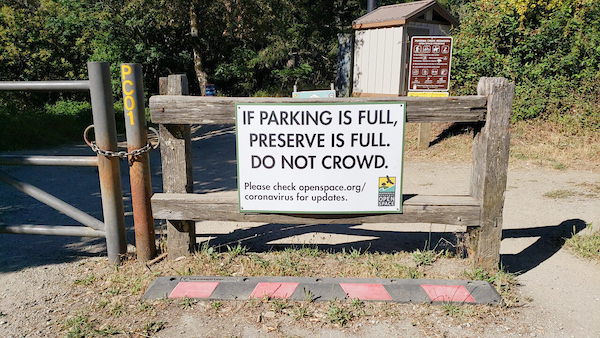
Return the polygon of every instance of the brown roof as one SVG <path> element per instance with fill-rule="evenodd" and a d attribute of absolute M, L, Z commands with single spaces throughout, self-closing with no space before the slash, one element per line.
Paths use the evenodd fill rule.
<path fill-rule="evenodd" d="M 436 0 L 425 0 L 393 5 L 383 6 L 353 21 L 353 29 L 360 29 L 404 25 L 407 21 L 416 19 L 428 10 L 432 8 L 443 20 L 445 24 L 457 26 L 459 25 L 458 21 L 442 6 L 438 4 Z"/>

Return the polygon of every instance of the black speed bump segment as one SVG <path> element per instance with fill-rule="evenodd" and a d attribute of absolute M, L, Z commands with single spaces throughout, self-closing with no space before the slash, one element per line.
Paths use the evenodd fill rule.
<path fill-rule="evenodd" d="M 447 303 L 496 305 L 501 303 L 501 297 L 489 283 L 482 281 L 460 280 L 404 279 L 359 278 L 323 278 L 301 277 L 214 277 L 187 276 L 183 277 L 160 277 L 153 281 L 144 295 L 142 299 L 187 298 L 210 300 L 247 300 L 253 298 L 277 298 L 301 301 L 320 301 L 358 299 L 365 301 L 382 301 L 406 303 Z"/>

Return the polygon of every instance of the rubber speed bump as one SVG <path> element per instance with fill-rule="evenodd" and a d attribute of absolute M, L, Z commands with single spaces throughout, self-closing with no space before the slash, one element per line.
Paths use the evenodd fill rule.
<path fill-rule="evenodd" d="M 147 299 L 176 298 L 191 298 L 209 300 L 248 300 L 252 298 L 276 298 L 280 299 L 322 301 L 356 299 L 367 301 L 380 301 L 410 303 L 451 303 L 484 304 L 495 305 L 501 303 L 501 298 L 493 287 L 489 283 L 481 281 L 455 280 L 406 279 L 346 278 L 271 277 L 159 277 L 150 286 L 142 298 Z"/>

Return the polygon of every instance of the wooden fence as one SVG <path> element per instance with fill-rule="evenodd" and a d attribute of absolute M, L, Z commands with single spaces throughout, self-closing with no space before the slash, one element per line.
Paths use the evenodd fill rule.
<path fill-rule="evenodd" d="M 150 97 L 151 121 L 160 125 L 164 193 L 156 193 L 151 200 L 154 219 L 166 219 L 168 228 L 167 241 L 169 256 L 173 258 L 188 254 L 195 244 L 195 221 L 200 220 L 220 221 L 257 222 L 280 224 L 417 223 L 435 223 L 467 226 L 469 252 L 475 255 L 476 265 L 492 271 L 498 268 L 499 252 L 502 230 L 502 215 L 507 178 L 509 147 L 509 123 L 515 84 L 503 78 L 481 78 L 478 87 L 478 95 L 440 98 L 408 97 L 319 99 L 302 100 L 290 98 L 248 98 L 187 96 L 187 80 L 184 76 L 176 75 L 162 80 L 161 95 Z M 406 122 L 474 122 L 477 126 L 473 143 L 473 161 L 469 195 L 430 196 L 426 195 L 403 195 L 403 214 L 363 215 L 313 215 L 247 214 L 239 212 L 237 191 L 228 191 L 193 195 L 193 182 L 190 129 L 190 124 L 235 124 L 235 103 L 302 103 L 303 101 L 314 103 L 334 103 L 393 101 L 406 101 Z"/>

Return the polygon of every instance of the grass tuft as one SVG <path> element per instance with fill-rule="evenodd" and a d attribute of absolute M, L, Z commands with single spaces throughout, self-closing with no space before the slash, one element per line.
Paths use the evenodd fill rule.
<path fill-rule="evenodd" d="M 91 274 L 91 275 L 83 279 L 76 279 L 74 282 L 75 285 L 80 285 L 87 286 L 93 283 L 95 279 L 95 278 L 94 274 Z"/>
<path fill-rule="evenodd" d="M 193 307 L 197 302 L 197 300 L 189 298 L 186 295 L 180 303 L 181 307 L 184 309 L 192 309 Z"/>
<path fill-rule="evenodd" d="M 443 306 L 444 311 L 446 315 L 452 317 L 457 318 L 462 320 L 465 316 L 470 314 L 471 310 L 470 308 L 463 304 L 448 303 L 444 303 Z"/>
<path fill-rule="evenodd" d="M 303 318 L 309 317 L 312 315 L 310 310 L 307 307 L 300 304 L 301 305 L 298 305 L 294 306 L 293 310 L 294 314 L 294 318 L 295 320 L 299 320 Z"/>
<path fill-rule="evenodd" d="M 286 300 L 272 299 L 271 301 L 271 305 L 274 312 L 277 313 L 282 313 L 284 309 L 285 309 L 288 307 L 288 303 Z"/>
<path fill-rule="evenodd" d="M 352 319 L 352 315 L 350 311 L 349 311 L 344 307 L 337 301 L 333 301 L 329 303 L 329 307 L 326 314 L 328 319 L 331 324 L 338 324 L 341 326 L 345 326 Z"/>
<path fill-rule="evenodd" d="M 72 318 L 67 319 L 63 327 L 68 330 L 65 335 L 65 337 L 70 338 L 75 338 L 92 336 L 95 332 L 94 327 L 94 323 L 90 321 L 88 316 L 84 315 L 78 315 Z"/>
<path fill-rule="evenodd" d="M 575 234 L 575 228 L 574 231 L 574 235 L 570 238 L 566 240 L 566 243 L 569 248 L 579 256 L 584 258 L 596 260 L 600 261 L 600 232 L 596 231 L 589 234 L 584 235 L 580 234 Z"/>
<path fill-rule="evenodd" d="M 436 261 L 439 256 L 435 251 L 431 250 L 424 250 L 422 251 L 418 249 L 412 253 L 411 256 L 413 260 L 418 266 L 427 265 L 431 265 Z"/>
<path fill-rule="evenodd" d="M 150 321 L 145 323 L 143 330 L 149 335 L 158 333 L 160 331 L 165 328 L 165 322 L 161 321 L 153 322 L 155 321 Z"/>
<path fill-rule="evenodd" d="M 223 307 L 223 303 L 220 301 L 214 301 L 211 303 L 211 307 L 215 310 L 216 313 L 218 311 Z"/>
<path fill-rule="evenodd" d="M 571 197 L 576 195 L 576 192 L 569 190 L 562 189 L 558 189 L 556 190 L 552 190 L 547 192 L 543 194 L 543 197 L 555 199 L 563 199 Z"/>
<path fill-rule="evenodd" d="M 514 305 L 520 301 L 515 292 L 518 282 L 515 274 L 506 271 L 502 265 L 499 270 L 493 274 L 481 268 L 477 268 L 473 270 L 464 272 L 468 279 L 485 281 L 492 285 L 500 295 L 505 305 L 509 307 Z"/>

